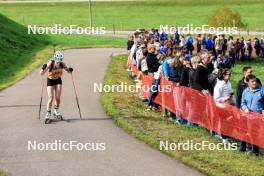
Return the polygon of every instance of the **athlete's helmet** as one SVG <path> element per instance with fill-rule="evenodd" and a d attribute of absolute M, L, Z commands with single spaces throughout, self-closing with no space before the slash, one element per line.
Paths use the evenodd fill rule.
<path fill-rule="evenodd" d="M 60 51 L 56 51 L 54 54 L 54 60 L 58 62 L 62 62 L 63 60 L 63 55 Z"/>

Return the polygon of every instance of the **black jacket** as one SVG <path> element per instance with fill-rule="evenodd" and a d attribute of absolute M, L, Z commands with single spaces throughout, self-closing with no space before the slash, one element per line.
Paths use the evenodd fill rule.
<path fill-rule="evenodd" d="M 183 66 L 178 66 L 173 68 L 173 72 L 172 76 L 169 77 L 169 81 L 172 81 L 178 83 L 180 82 L 181 74 L 182 74 Z"/>
<path fill-rule="evenodd" d="M 134 41 L 132 41 L 128 40 L 127 43 L 127 50 L 130 50 L 132 47 L 134 43 Z"/>
<path fill-rule="evenodd" d="M 202 89 L 204 88 L 200 85 L 198 80 L 199 80 L 198 74 L 198 70 L 196 69 L 191 68 L 189 71 L 189 86 L 193 89 L 200 91 L 204 90 Z"/>
<path fill-rule="evenodd" d="M 189 73 L 191 68 L 184 66 L 182 70 L 181 76 L 180 77 L 180 81 L 179 82 L 181 86 L 185 86 L 188 87 L 189 85 Z"/>
<path fill-rule="evenodd" d="M 240 108 L 241 106 L 242 94 L 244 90 L 248 87 L 247 83 L 243 80 L 246 78 L 244 76 L 239 82 L 238 80 L 236 91 L 236 107 Z M 259 85 L 263 86 L 262 85 L 261 81 L 257 78 L 256 77 L 256 81 Z"/>
<path fill-rule="evenodd" d="M 159 61 L 156 56 L 156 55 L 152 53 L 148 53 L 146 57 L 147 64 L 148 68 L 148 72 L 151 73 L 153 73 L 157 71 L 160 65 Z"/>
<path fill-rule="evenodd" d="M 198 65 L 197 70 L 196 77 L 196 81 L 198 85 L 199 83 L 199 87 L 205 90 L 207 90 L 212 93 L 213 92 L 213 88 L 211 84 L 209 83 L 208 78 L 208 77 L 211 72 L 210 68 L 208 66 L 208 68 L 203 65 Z"/>

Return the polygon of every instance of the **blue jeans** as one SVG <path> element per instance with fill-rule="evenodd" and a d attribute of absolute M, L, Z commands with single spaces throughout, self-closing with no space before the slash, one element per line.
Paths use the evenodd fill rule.
<path fill-rule="evenodd" d="M 152 84 L 150 90 L 150 94 L 148 102 L 148 106 L 153 106 L 154 102 L 154 98 L 156 97 L 158 93 L 158 89 L 160 81 L 161 80 L 157 79 L 159 80 L 153 79 Z"/>
<path fill-rule="evenodd" d="M 246 58 L 245 53 L 245 49 L 243 47 L 241 50 L 241 61 L 245 61 Z"/>
<path fill-rule="evenodd" d="M 177 121 L 181 124 L 183 125 L 187 124 L 188 121 L 187 120 L 183 118 L 178 115 L 176 115 Z"/>
<path fill-rule="evenodd" d="M 240 150 L 241 152 L 245 152 L 247 148 L 247 143 L 243 141 L 240 141 Z M 255 145 L 252 145 L 252 148 L 249 150 L 253 151 L 251 152 L 257 155 L 259 155 L 259 147 Z"/>
<path fill-rule="evenodd" d="M 234 54 L 230 54 L 231 62 L 232 67 L 234 67 L 235 63 L 235 54 L 233 53 Z"/>
<path fill-rule="evenodd" d="M 248 61 L 251 61 L 252 51 L 251 49 L 248 54 L 248 58 L 247 56 Z"/>

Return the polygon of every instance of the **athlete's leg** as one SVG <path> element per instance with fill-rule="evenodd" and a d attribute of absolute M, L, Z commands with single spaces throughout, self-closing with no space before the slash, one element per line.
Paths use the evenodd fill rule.
<path fill-rule="evenodd" d="M 49 118 L 51 114 L 51 110 L 54 97 L 54 87 L 52 86 L 48 86 L 47 89 L 48 96 L 47 109 L 47 113 L 46 118 Z"/>
<path fill-rule="evenodd" d="M 55 103 L 54 110 L 55 114 L 59 114 L 57 113 L 60 105 L 60 101 L 62 89 L 62 84 L 57 84 L 55 87 Z"/>

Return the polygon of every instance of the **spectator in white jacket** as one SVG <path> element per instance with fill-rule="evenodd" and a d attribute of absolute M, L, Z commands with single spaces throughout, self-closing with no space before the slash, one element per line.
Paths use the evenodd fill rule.
<path fill-rule="evenodd" d="M 217 82 L 214 88 L 214 98 L 215 102 L 224 103 L 233 104 L 233 102 L 232 98 L 233 92 L 230 81 L 231 75 L 231 71 L 229 69 L 225 68 L 220 70 L 219 69 Z"/>
<path fill-rule="evenodd" d="M 214 88 L 214 101 L 217 103 L 225 103 L 234 105 L 234 102 L 232 98 L 233 92 L 230 81 L 231 76 L 231 72 L 229 69 L 225 68 L 224 69 L 220 69 L 218 72 L 218 77 L 217 82 Z M 227 144 L 228 142 L 228 137 L 225 135 L 216 135 L 222 138 L 222 143 Z M 222 125 L 220 120 L 218 127 L 219 125 L 219 129 L 221 132 L 221 127 Z"/>

